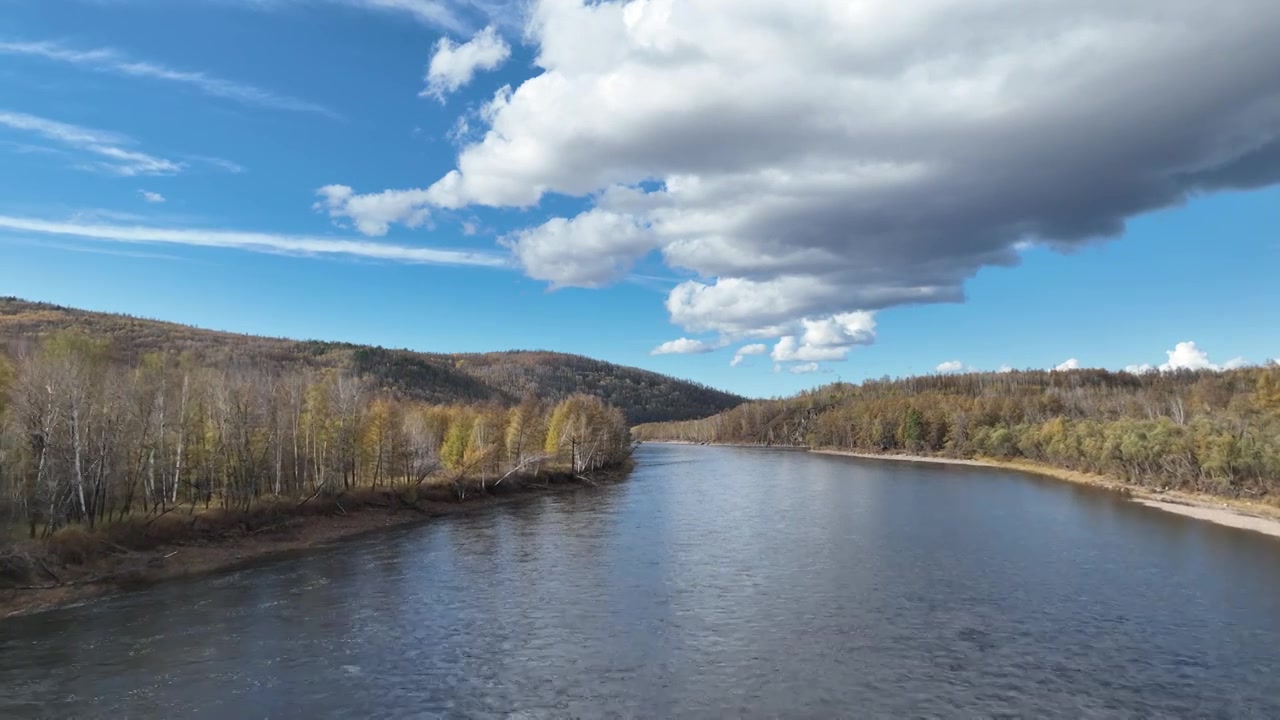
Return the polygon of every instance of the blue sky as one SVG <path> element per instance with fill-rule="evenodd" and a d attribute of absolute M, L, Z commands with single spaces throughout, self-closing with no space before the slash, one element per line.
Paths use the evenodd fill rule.
<path fill-rule="evenodd" d="M 832 380 L 934 372 L 945 362 L 979 369 L 1053 367 L 1073 357 L 1081 367 L 1256 362 L 1279 356 L 1280 197 L 1275 128 L 1276 82 L 1223 83 L 1274 67 L 1263 45 L 1203 78 L 1183 72 L 1179 87 L 1144 86 L 1166 119 L 1108 99 L 1133 90 L 1098 80 L 1154 60 L 1176 69 L 1181 52 L 1116 31 L 1148 56 L 1086 48 L 1096 68 L 1069 57 L 1080 83 L 1051 98 L 1022 70 L 990 70 L 995 51 L 1056 60 L 1067 50 L 1008 46 L 1033 20 L 1067 38 L 1079 17 L 1009 18 L 1005 28 L 976 31 L 962 51 L 946 50 L 949 69 L 916 88 L 915 58 L 888 41 L 857 44 L 863 65 L 847 78 L 843 39 L 826 45 L 803 24 L 836 22 L 809 12 L 791 27 L 695 0 L 674 11 L 660 0 L 631 9 L 546 0 L 529 8 L 429 0 L 202 0 L 194 2 L 53 0 L 0 4 L 0 294 L 251 333 L 353 341 L 433 351 L 547 348 L 653 369 L 754 396 L 780 395 Z M 1174 2 L 1167 31 L 1200 27 L 1206 44 L 1256 30 L 1197 15 L 1194 3 Z M 872 15 L 859 21 L 906 46 L 937 33 L 938 19 Z M 702 9 L 760 43 L 753 53 L 706 29 Z M 1262 34 L 1279 14 L 1261 3 L 1251 24 Z M 870 89 L 883 82 L 898 100 L 890 116 Z M 1091 121 L 1060 119 L 1067 95 Z M 1133 18 L 1102 15 L 1092 26 L 1126 28 Z M 686 353 L 650 354 L 679 337 Z M 731 368 L 736 349 L 764 346 Z"/>

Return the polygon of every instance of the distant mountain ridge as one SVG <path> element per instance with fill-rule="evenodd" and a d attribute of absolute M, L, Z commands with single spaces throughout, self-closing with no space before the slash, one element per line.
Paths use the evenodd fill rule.
<path fill-rule="evenodd" d="M 706 417 L 742 404 L 746 398 L 692 382 L 645 370 L 564 353 L 518 350 L 484 353 L 430 353 L 338 342 L 263 337 L 204 329 L 177 323 L 65 307 L 9 297 L 0 298 L 0 343 L 12 349 L 23 342 L 63 330 L 77 330 L 95 338 L 111 340 L 112 351 L 122 360 L 131 361 L 144 354 L 157 351 L 188 353 L 214 366 L 248 363 L 286 368 L 341 369 L 369 378 L 385 390 L 402 397 L 436 403 L 490 401 L 513 404 L 528 392 L 552 401 L 577 393 L 592 394 L 621 409 L 632 424 Z"/>

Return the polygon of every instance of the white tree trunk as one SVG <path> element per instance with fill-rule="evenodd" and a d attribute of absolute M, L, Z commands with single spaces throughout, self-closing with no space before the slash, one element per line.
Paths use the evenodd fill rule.
<path fill-rule="evenodd" d="M 186 436 L 186 414 L 188 399 L 189 375 L 184 374 L 180 405 L 180 417 L 178 443 L 176 450 L 176 458 L 170 500 L 172 504 L 177 505 L 178 488 L 180 484 Z"/>
<path fill-rule="evenodd" d="M 80 404 L 78 399 L 73 399 L 72 408 L 73 452 L 76 489 L 82 517 L 87 516 L 87 511 L 84 488 L 82 436 L 80 421 Z"/>

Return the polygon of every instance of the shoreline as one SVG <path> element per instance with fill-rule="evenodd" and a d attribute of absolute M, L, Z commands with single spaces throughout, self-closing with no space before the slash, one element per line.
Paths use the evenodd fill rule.
<path fill-rule="evenodd" d="M 1144 506 L 1229 527 L 1251 531 L 1280 538 L 1280 508 L 1269 505 L 1204 494 L 1179 491 L 1158 492 L 1143 487 L 1126 484 L 1108 477 L 1079 472 L 1028 461 L 1008 461 L 989 459 L 970 459 L 904 454 L 881 454 L 817 448 L 809 451 L 818 454 L 851 457 L 859 459 L 969 466 L 1018 471 L 1067 482 L 1123 493 L 1126 498 Z"/>
<path fill-rule="evenodd" d="M 263 562 L 283 558 L 386 531 L 426 523 L 436 518 L 475 512 L 548 495 L 594 486 L 577 480 L 551 477 L 543 483 L 514 483 L 500 493 L 470 496 L 462 501 L 431 499 L 395 506 L 370 505 L 338 515 L 297 516 L 268 531 L 240 532 L 219 538 L 185 543 L 163 544 L 149 550 L 136 550 L 108 556 L 84 565 L 56 566 L 32 581 L 47 583 L 53 574 L 58 583 L 7 587 L 0 585 L 0 623 L 9 618 L 34 614 L 151 586 L 169 580 L 231 572 Z M 608 471 L 596 485 L 611 485 L 628 477 L 628 469 Z"/>
<path fill-rule="evenodd" d="M 643 440 L 640 444 L 673 445 L 747 448 L 753 448 L 775 450 L 806 451 L 813 451 L 809 447 L 801 445 L 792 445 L 749 443 L 719 443 L 676 440 Z"/>

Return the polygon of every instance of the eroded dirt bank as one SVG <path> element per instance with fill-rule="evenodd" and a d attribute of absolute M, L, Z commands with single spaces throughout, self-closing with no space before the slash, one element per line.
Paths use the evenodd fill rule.
<path fill-rule="evenodd" d="M 181 508 L 156 518 L 143 519 L 129 534 L 132 548 L 118 544 L 120 532 L 80 532 L 75 540 L 84 548 L 60 547 L 61 554 L 36 541 L 0 553 L 0 618 L 50 609 L 111 593 L 146 586 L 169 579 L 231 570 L 251 563 L 447 515 L 470 512 L 553 493 L 621 481 L 629 471 L 622 468 L 587 481 L 566 473 L 530 478 L 513 478 L 484 492 L 470 491 L 460 501 L 451 489 L 436 487 L 418 489 L 362 488 L 321 500 L 315 497 L 299 507 L 298 499 L 283 499 L 273 504 L 261 504 L 244 513 Z M 67 554 L 83 554 L 79 562 L 65 560 Z"/>

